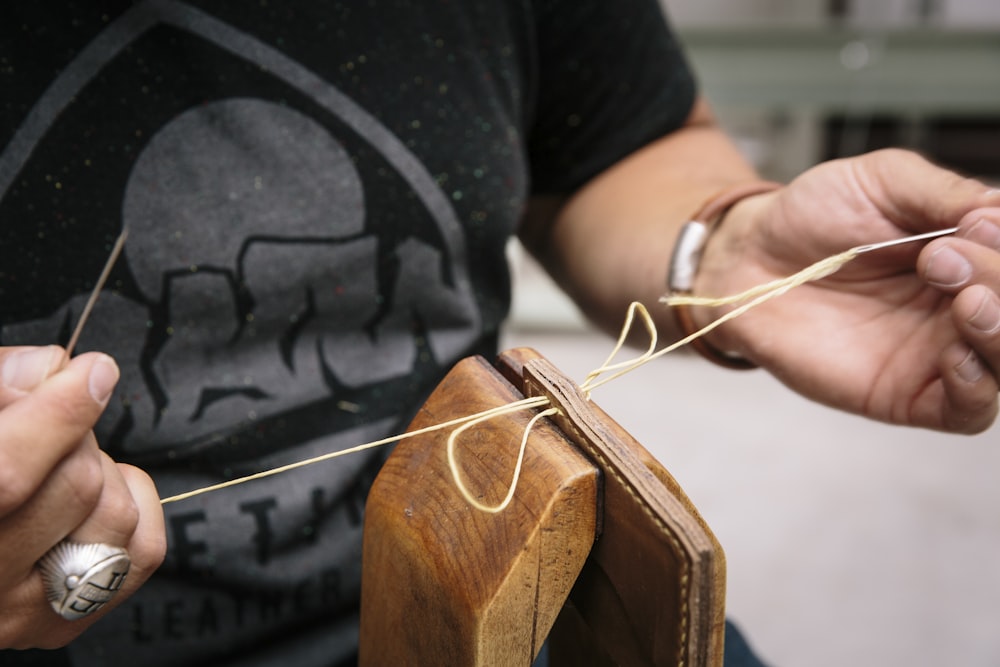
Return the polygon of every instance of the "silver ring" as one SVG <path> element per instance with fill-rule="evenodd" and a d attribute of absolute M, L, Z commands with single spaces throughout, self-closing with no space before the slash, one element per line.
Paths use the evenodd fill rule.
<path fill-rule="evenodd" d="M 123 548 L 101 543 L 81 543 L 64 540 L 54 547 L 39 560 L 38 567 L 42 575 L 46 595 L 55 612 L 67 620 L 76 620 L 92 614 L 113 598 L 124 582 L 131 564 L 128 552 Z"/>

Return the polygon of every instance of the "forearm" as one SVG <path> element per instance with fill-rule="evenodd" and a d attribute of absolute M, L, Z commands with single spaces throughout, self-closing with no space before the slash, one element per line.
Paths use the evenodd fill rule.
<path fill-rule="evenodd" d="M 529 248 L 592 320 L 609 331 L 619 330 L 628 304 L 637 300 L 647 305 L 656 318 L 659 332 L 670 337 L 676 333 L 671 314 L 656 303 L 665 290 L 669 259 L 680 228 L 706 199 L 728 185 L 757 179 L 756 173 L 712 120 L 706 105 L 697 105 L 686 127 L 637 152 L 595 178 L 563 204 L 552 201 L 534 202 L 520 235 Z"/>

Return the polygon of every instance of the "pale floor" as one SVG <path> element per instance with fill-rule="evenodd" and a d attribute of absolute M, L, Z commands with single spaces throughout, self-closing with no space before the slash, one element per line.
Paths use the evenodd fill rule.
<path fill-rule="evenodd" d="M 622 378 L 594 393 L 593 399 L 651 450 L 680 482 L 721 541 L 728 558 L 728 613 L 744 630 L 762 658 L 776 667 L 908 666 L 996 667 L 1000 660 L 1000 426 L 973 438 L 881 425 L 812 404 L 785 389 L 764 372 L 736 372 L 720 369 L 680 352 Z M 610 340 L 587 331 L 541 332 L 514 327 L 505 334 L 504 347 L 532 346 L 574 379 L 581 379 L 610 352 Z"/>

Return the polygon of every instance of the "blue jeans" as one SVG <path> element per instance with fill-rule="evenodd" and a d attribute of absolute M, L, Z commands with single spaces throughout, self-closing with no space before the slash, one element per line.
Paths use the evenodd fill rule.
<path fill-rule="evenodd" d="M 754 653 L 749 644 L 736 626 L 727 620 L 725 631 L 725 650 L 723 667 L 767 667 Z M 532 666 L 534 667 L 548 667 L 548 646 L 546 642 Z"/>

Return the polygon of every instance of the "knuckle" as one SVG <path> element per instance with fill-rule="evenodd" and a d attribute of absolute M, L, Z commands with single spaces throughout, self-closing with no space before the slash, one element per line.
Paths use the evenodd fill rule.
<path fill-rule="evenodd" d="M 0 516 L 4 516 L 14 511 L 27 502 L 36 490 L 36 484 L 26 476 L 21 468 L 14 463 L 0 459 Z"/>
<path fill-rule="evenodd" d="M 130 578 L 137 583 L 145 581 L 164 561 L 168 548 L 166 534 L 163 528 L 163 507 L 158 503 L 153 504 L 147 503 L 140 505 L 138 500 L 148 493 L 155 497 L 155 485 L 152 479 L 145 471 L 131 465 L 118 463 L 118 467 L 128 486 L 132 490 L 130 496 L 134 499 L 137 510 L 137 523 L 128 547 L 133 569 Z"/>
<path fill-rule="evenodd" d="M 886 147 L 874 151 L 875 154 L 887 159 L 898 159 L 912 155 L 912 151 L 897 147 Z"/>
<path fill-rule="evenodd" d="M 76 450 L 56 465 L 52 470 L 41 475 L 31 472 L 12 457 L 0 455 L 0 516 L 4 516 L 22 507 L 47 484 L 57 482 L 63 485 L 63 492 L 71 496 L 73 502 L 89 507 L 95 504 L 100 495 L 103 478 L 99 462 L 92 452 L 88 452 L 85 447 L 78 446 Z"/>
<path fill-rule="evenodd" d="M 23 645 L 23 629 L 22 631 L 23 618 L 20 614 L 12 613 L 5 613 L 0 616 L 0 648 L 7 649 L 23 649 L 28 647 Z"/>
<path fill-rule="evenodd" d="M 69 425 L 80 425 L 90 429 L 99 415 L 98 407 L 89 396 L 76 393 L 60 396 L 60 400 L 48 401 L 47 408 L 50 413 L 49 417 L 59 423 Z"/>
<path fill-rule="evenodd" d="M 164 562 L 167 550 L 167 542 L 165 534 L 159 533 L 154 536 L 146 537 L 130 550 L 130 556 L 134 567 L 138 568 L 140 579 L 144 580 Z"/>
<path fill-rule="evenodd" d="M 105 493 L 101 500 L 102 511 L 112 518 L 118 530 L 125 536 L 131 536 L 135 531 L 138 525 L 140 516 L 138 507 L 131 495 L 127 493 Z"/>
<path fill-rule="evenodd" d="M 99 459 L 88 452 L 79 452 L 66 461 L 59 472 L 66 486 L 66 492 L 74 506 L 80 509 L 92 510 L 100 502 L 104 488 L 103 472 Z"/>

